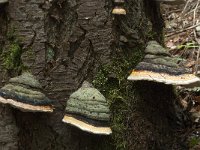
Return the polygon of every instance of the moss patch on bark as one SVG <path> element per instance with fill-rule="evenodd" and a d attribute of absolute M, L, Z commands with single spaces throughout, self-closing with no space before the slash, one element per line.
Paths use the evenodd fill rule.
<path fill-rule="evenodd" d="M 133 68 L 138 62 L 142 57 L 142 52 L 139 50 L 133 50 L 133 54 L 130 58 L 130 56 L 123 56 L 113 58 L 113 60 L 111 64 L 102 66 L 93 81 L 94 86 L 100 90 L 104 95 L 108 101 L 109 102 L 112 115 L 111 120 L 112 118 L 111 128 L 112 126 L 113 133 L 111 136 L 112 142 L 110 142 L 111 145 L 115 147 L 116 150 L 127 150 L 127 139 L 126 134 L 128 129 L 127 126 L 127 121 L 129 118 L 130 108 L 130 103 L 133 98 L 135 94 L 135 92 L 133 89 L 133 84 L 127 80 L 127 78 Z"/>
<path fill-rule="evenodd" d="M 21 72 L 21 71 L 24 67 L 21 60 L 22 51 L 23 53 L 22 46 L 20 44 L 20 39 L 17 38 L 17 35 L 13 27 L 7 32 L 7 36 L 8 44 L 7 43 L 3 50 L 1 56 L 3 59 L 3 66 L 6 71 L 11 74 L 13 73 L 11 72 L 17 72 L 17 73 Z"/>

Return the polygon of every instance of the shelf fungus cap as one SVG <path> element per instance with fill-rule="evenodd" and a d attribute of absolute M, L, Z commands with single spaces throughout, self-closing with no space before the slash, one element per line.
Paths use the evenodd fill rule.
<path fill-rule="evenodd" d="M 66 113 L 63 119 L 63 122 L 66 123 L 70 124 L 79 128 L 84 131 L 91 132 L 89 133 L 104 135 L 108 135 L 112 133 L 111 129 L 109 125 L 110 119 L 110 113 L 109 106 L 105 98 L 98 90 L 91 86 L 90 85 L 89 83 L 85 81 L 82 86 L 82 87 L 73 93 L 72 93 L 67 102 Z"/>
<path fill-rule="evenodd" d="M 4 104 L 8 104 L 23 111 L 30 112 L 53 112 L 53 105 L 52 107 L 53 101 L 47 98 L 41 91 L 42 88 L 40 84 L 32 74 L 28 73 L 23 73 L 22 75 L 10 79 L 8 84 L 7 84 L 3 87 L 0 90 L 0 102 Z"/>
<path fill-rule="evenodd" d="M 126 11 L 123 7 L 119 6 L 115 6 L 113 10 L 112 9 L 112 14 L 117 15 L 126 15 Z"/>
<path fill-rule="evenodd" d="M 0 4 L 3 4 L 8 2 L 8 0 L 0 0 Z"/>
<path fill-rule="evenodd" d="M 120 4 L 125 2 L 125 0 L 114 0 L 115 3 L 119 3 Z"/>
<path fill-rule="evenodd" d="M 144 80 L 158 82 L 166 84 L 177 85 L 186 85 L 199 84 L 200 82 L 200 78 L 197 77 L 185 68 L 184 67 L 180 67 L 177 63 L 177 59 L 173 58 L 169 53 L 167 49 L 164 48 L 155 41 L 150 41 L 147 45 L 146 49 L 145 50 L 145 54 L 146 54 L 142 62 L 139 63 L 128 78 L 128 80 L 133 80 L 135 81 L 140 80 Z"/>

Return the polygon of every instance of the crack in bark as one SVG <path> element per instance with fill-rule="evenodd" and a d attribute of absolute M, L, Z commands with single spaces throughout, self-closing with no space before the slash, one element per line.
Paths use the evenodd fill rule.
<path fill-rule="evenodd" d="M 83 27 L 82 28 L 80 24 L 79 27 L 83 32 L 83 34 L 74 42 L 70 42 L 70 48 L 68 52 L 68 57 L 69 55 L 70 59 L 73 59 L 74 57 L 74 53 L 79 49 L 81 44 L 85 39 L 85 37 L 87 32 Z"/>

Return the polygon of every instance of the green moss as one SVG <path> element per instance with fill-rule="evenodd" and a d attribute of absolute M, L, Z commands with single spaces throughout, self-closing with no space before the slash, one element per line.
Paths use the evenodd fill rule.
<path fill-rule="evenodd" d="M 5 68 L 5 69 L 10 70 L 14 69 L 15 68 L 20 65 L 20 61 L 21 51 L 22 51 L 20 46 L 16 43 L 11 43 L 9 46 L 8 51 L 5 53 L 3 59 L 4 57 L 3 61 L 4 60 L 3 64 Z"/>
<path fill-rule="evenodd" d="M 157 36 L 157 33 L 151 30 L 149 31 L 148 31 L 146 36 L 148 40 L 152 40 L 156 38 L 154 37 Z"/>
<path fill-rule="evenodd" d="M 36 55 L 33 49 L 31 48 L 28 49 L 23 52 L 23 54 L 26 54 L 30 60 L 35 60 Z"/>
<path fill-rule="evenodd" d="M 112 137 L 113 142 L 109 142 L 112 143 L 116 150 L 127 150 L 126 131 L 127 131 L 126 122 L 129 116 L 126 114 L 130 114 L 130 102 L 134 95 L 134 86 L 131 82 L 127 81 L 127 78 L 131 71 L 138 62 L 142 57 L 142 53 L 141 51 L 136 49 L 137 50 L 133 50 L 133 52 L 132 56 L 123 56 L 113 58 L 113 60 L 111 64 L 102 66 L 93 81 L 94 86 L 100 90 L 102 92 L 109 102 L 111 111 L 112 111 L 112 122 L 111 124 L 113 132 Z"/>
<path fill-rule="evenodd" d="M 189 144 L 190 149 L 191 148 L 199 144 L 200 140 L 200 137 L 194 137 L 190 139 Z"/>
<path fill-rule="evenodd" d="M 26 67 L 24 67 L 21 61 L 22 49 L 20 44 L 20 40 L 17 38 L 14 28 L 11 28 L 7 33 L 7 39 L 9 43 L 7 46 L 6 45 L 2 51 L 1 56 L 2 58 L 3 56 L 3 63 L 4 69 L 8 72 L 17 72 L 21 71 L 21 70 Z"/>
<path fill-rule="evenodd" d="M 14 41 L 16 36 L 16 31 L 14 27 L 12 26 L 8 31 L 6 35 L 7 39 L 10 41 Z"/>

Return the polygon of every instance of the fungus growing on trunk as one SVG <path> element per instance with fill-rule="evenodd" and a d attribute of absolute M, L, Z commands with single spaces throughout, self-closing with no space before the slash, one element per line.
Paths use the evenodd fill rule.
<path fill-rule="evenodd" d="M 112 133 L 111 129 L 109 126 L 110 117 L 110 113 L 109 106 L 105 98 L 98 90 L 93 87 L 92 86 L 92 85 L 85 81 L 82 86 L 82 87 L 73 93 L 71 95 L 67 103 L 66 109 L 66 113 L 62 121 L 65 123 L 67 123 L 77 127 L 84 131 L 86 131 L 95 134 L 108 135 Z"/>
<path fill-rule="evenodd" d="M 200 82 L 200 79 L 193 74 L 188 70 L 185 68 L 181 67 L 176 63 L 177 59 L 173 58 L 165 48 L 164 48 L 155 41 L 150 41 L 147 46 L 145 50 L 145 54 L 146 54 L 142 62 L 139 63 L 128 78 L 128 80 L 146 80 L 150 81 L 159 82 L 166 84 L 179 85 L 188 85 L 198 83 Z"/>
<path fill-rule="evenodd" d="M 8 0 L 0 0 L 0 4 L 3 4 L 8 2 Z"/>
<path fill-rule="evenodd" d="M 123 7 L 125 1 L 123 0 L 114 0 L 115 6 L 113 10 L 112 9 L 112 14 L 119 15 L 126 15 L 126 10 L 124 9 L 124 5 Z"/>
<path fill-rule="evenodd" d="M 30 112 L 53 112 L 53 105 L 52 107 L 53 101 L 49 99 L 41 92 L 42 88 L 39 82 L 35 78 L 32 74 L 28 73 L 23 73 L 22 75 L 10 79 L 8 84 L 7 84 L 3 87 L 0 90 L 0 102 L 4 104 L 8 104 L 23 111 Z"/>

